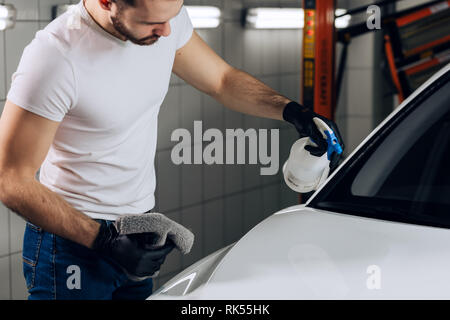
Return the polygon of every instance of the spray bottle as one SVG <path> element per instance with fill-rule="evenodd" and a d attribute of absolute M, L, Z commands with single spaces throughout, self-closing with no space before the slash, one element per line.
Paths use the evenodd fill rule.
<path fill-rule="evenodd" d="M 299 193 L 307 193 L 318 189 L 327 179 L 330 169 L 330 163 L 331 155 L 335 152 L 341 154 L 343 150 L 337 139 L 332 129 L 322 120 L 316 117 L 313 120 L 324 138 L 327 142 L 328 146 L 327 152 L 320 157 L 314 156 L 308 151 L 304 147 L 308 145 L 318 146 L 309 137 L 305 137 L 298 140 L 293 144 L 289 157 L 283 167 L 283 173 L 286 184 L 293 190 Z"/>

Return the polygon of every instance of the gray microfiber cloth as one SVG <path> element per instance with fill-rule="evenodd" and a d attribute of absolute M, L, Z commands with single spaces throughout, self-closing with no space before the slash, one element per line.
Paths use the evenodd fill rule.
<path fill-rule="evenodd" d="M 194 239 L 194 234 L 188 229 L 160 213 L 147 213 L 143 214 L 129 214 L 121 216 L 114 222 L 119 234 L 152 233 L 156 236 L 152 245 L 146 246 L 146 248 L 157 248 L 163 246 L 168 238 L 172 240 L 178 250 L 185 254 L 189 253 L 193 245 Z M 136 281 L 141 281 L 150 277 L 154 277 L 158 275 L 159 271 L 148 277 L 136 277 L 128 274 L 129 278 Z"/>

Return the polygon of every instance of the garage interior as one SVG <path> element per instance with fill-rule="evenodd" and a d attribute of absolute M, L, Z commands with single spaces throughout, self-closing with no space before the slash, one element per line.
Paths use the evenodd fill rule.
<path fill-rule="evenodd" d="M 155 281 L 155 289 L 195 262 L 221 248 L 236 241 L 262 220 L 279 210 L 299 203 L 299 196 L 285 184 L 281 167 L 288 157 L 292 144 L 298 139 L 295 127 L 280 121 L 258 118 L 231 111 L 172 74 L 169 90 L 159 113 L 158 142 L 155 164 L 157 178 L 156 205 L 152 211 L 161 213 L 190 229 L 196 237 L 191 253 L 185 256 L 177 251 L 170 254 Z M 304 0 L 185 0 L 186 6 L 214 6 L 221 10 L 220 25 L 214 28 L 196 28 L 197 32 L 213 49 L 231 65 L 249 73 L 292 100 L 302 101 L 301 90 L 303 86 L 303 41 L 304 29 L 260 29 L 244 26 L 243 15 L 246 9 L 261 7 L 286 8 L 303 8 Z M 335 60 L 335 82 L 336 98 L 334 118 L 339 127 L 346 145 L 344 158 L 352 153 L 371 131 L 387 117 L 411 92 L 405 89 L 405 82 L 414 87 L 409 81 L 421 83 L 433 74 L 427 74 L 419 79 L 409 79 L 407 70 L 400 74 L 401 79 L 396 80 L 386 55 L 386 39 L 382 31 L 366 32 L 348 38 L 337 28 Z M 235 128 L 280 129 L 280 168 L 278 174 L 270 176 L 260 176 L 260 165 L 205 165 L 174 165 L 171 160 L 171 151 L 176 143 L 171 140 L 171 133 L 178 128 L 185 128 L 192 133 L 195 120 L 203 120 L 203 129 L 216 128 L 222 131 Z M 0 104 L 3 109 L 11 81 L 25 47 L 34 37 L 35 33 L 51 22 L 57 5 L 80 2 L 75 0 L 9 0 L 1 3 L 13 5 L 16 10 L 15 26 L 0 32 Z M 26 299 L 27 291 L 22 272 L 22 245 L 25 220 L 0 203 L 0 300 Z M 381 12 L 385 16 L 433 2 L 421 0 L 403 0 L 384 3 Z M 336 8 L 348 10 L 370 6 L 375 0 L 337 0 Z M 425 59 L 438 57 L 440 63 L 448 63 L 449 51 L 449 38 L 439 45 L 439 51 L 421 55 Z M 365 11 L 352 16 L 351 25 L 364 24 L 368 16 Z M 346 60 L 339 75 L 339 67 L 345 50 Z M 427 68 L 436 67 L 429 62 Z M 408 74 L 414 74 L 415 68 Z"/>

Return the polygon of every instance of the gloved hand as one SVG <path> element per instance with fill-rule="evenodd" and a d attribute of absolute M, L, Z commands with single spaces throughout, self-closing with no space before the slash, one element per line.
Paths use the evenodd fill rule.
<path fill-rule="evenodd" d="M 286 105 L 283 111 L 283 119 L 288 122 L 289 122 L 295 126 L 299 134 L 300 138 L 309 137 L 317 144 L 317 147 L 311 146 L 306 146 L 305 149 L 315 156 L 320 157 L 327 151 L 328 147 L 327 141 L 323 137 L 313 120 L 313 118 L 317 117 L 324 121 L 334 132 L 339 143 L 344 151 L 345 146 L 337 125 L 332 121 L 314 112 L 310 109 L 293 101 Z M 330 171 L 332 172 L 337 166 L 342 155 L 335 152 L 331 155 L 330 164 Z"/>
<path fill-rule="evenodd" d="M 112 223 L 108 225 L 106 221 L 102 220 L 99 232 L 91 248 L 101 255 L 111 259 L 122 267 L 126 272 L 135 277 L 144 277 L 151 276 L 159 270 L 167 255 L 171 252 L 175 245 L 169 238 L 165 245 L 157 249 L 148 249 L 147 247 L 153 243 L 153 234 L 149 233 L 143 233 L 123 235 L 119 234 L 114 224 Z"/>

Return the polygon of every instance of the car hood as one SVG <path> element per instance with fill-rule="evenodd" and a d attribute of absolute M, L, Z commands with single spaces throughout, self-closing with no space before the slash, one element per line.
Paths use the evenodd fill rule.
<path fill-rule="evenodd" d="M 301 206 L 295 206 L 271 216 L 256 226 L 234 245 L 218 265 L 207 283 L 185 297 L 189 299 L 382 299 L 414 298 L 429 299 L 450 298 L 450 230 L 393 222 L 334 213 Z"/>

